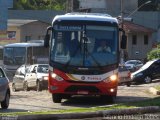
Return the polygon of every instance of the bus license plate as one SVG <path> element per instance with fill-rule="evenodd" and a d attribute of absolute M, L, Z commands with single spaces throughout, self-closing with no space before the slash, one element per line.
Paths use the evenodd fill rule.
<path fill-rule="evenodd" d="M 77 94 L 84 94 L 82 95 L 88 94 L 88 91 L 78 91 Z"/>

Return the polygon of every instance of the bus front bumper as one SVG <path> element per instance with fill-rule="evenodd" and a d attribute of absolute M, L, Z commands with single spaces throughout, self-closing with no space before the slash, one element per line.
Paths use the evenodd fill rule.
<path fill-rule="evenodd" d="M 49 89 L 50 93 L 55 94 L 61 94 L 78 95 L 105 95 L 116 96 L 117 94 L 117 88 L 118 84 L 117 82 L 115 83 L 106 83 L 102 81 L 97 83 L 75 83 L 64 81 L 66 82 L 59 82 L 49 83 Z"/>

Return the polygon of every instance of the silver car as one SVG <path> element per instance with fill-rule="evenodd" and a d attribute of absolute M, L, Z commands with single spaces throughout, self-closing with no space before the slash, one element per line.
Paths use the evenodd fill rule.
<path fill-rule="evenodd" d="M 10 98 L 10 94 L 9 81 L 3 69 L 0 67 L 0 96 L 1 108 L 3 109 L 7 109 L 9 105 Z"/>
<path fill-rule="evenodd" d="M 12 91 L 15 92 L 18 90 L 25 90 L 25 75 L 27 71 L 28 71 L 30 66 L 28 65 L 21 65 L 16 71 L 14 77 L 13 78 L 12 87 Z"/>
<path fill-rule="evenodd" d="M 31 65 L 28 72 L 26 72 L 25 79 L 25 91 L 26 91 L 30 88 L 36 88 L 37 91 L 41 91 L 43 89 L 47 89 L 48 87 L 48 71 L 49 65 L 47 64 L 34 64 L 32 65 Z"/>
<path fill-rule="evenodd" d="M 130 86 L 132 81 L 130 77 L 131 73 L 125 66 L 119 66 L 118 71 L 119 80 L 119 84 L 125 84 L 129 87 Z"/>
<path fill-rule="evenodd" d="M 143 66 L 143 65 L 142 61 L 138 60 L 129 60 L 127 61 L 126 61 L 124 65 L 126 66 L 126 68 L 132 72 L 136 71 L 137 70 L 141 67 Z"/>

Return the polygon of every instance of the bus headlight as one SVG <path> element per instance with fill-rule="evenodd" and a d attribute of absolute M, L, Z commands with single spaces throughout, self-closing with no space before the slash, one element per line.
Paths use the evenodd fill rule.
<path fill-rule="evenodd" d="M 107 83 L 108 82 L 113 82 L 117 81 L 118 78 L 117 75 L 113 74 L 115 75 L 112 75 L 108 78 L 103 81 Z"/>
<path fill-rule="evenodd" d="M 58 81 L 63 81 L 64 79 L 58 75 L 54 73 L 51 73 L 51 77 Z"/>
<path fill-rule="evenodd" d="M 117 75 L 112 75 L 111 77 L 110 75 L 110 80 L 113 82 L 117 80 Z"/>

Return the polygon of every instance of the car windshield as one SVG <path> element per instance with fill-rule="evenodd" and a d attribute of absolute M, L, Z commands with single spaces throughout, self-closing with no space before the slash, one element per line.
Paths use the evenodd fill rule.
<path fill-rule="evenodd" d="M 68 31 L 69 27 L 65 28 L 64 26 L 55 26 L 55 29 L 51 47 L 51 60 L 58 63 L 66 65 L 75 66 L 79 66 L 84 67 L 82 66 L 93 67 L 102 66 L 114 64 L 117 62 L 117 50 L 118 46 L 117 35 L 117 29 L 116 27 L 96 26 L 89 25 L 85 26 L 76 26 L 71 28 L 73 29 Z M 105 47 L 106 51 L 106 52 L 101 51 L 102 49 L 98 48 L 102 45 L 105 45 L 109 47 Z M 59 29 L 56 28 L 59 27 Z"/>
<path fill-rule="evenodd" d="M 136 61 L 127 61 L 126 64 L 136 64 Z"/>
<path fill-rule="evenodd" d="M 7 65 L 21 65 L 25 63 L 25 61 L 26 49 L 21 47 L 7 47 L 5 48 L 4 49 L 4 64 Z"/>
<path fill-rule="evenodd" d="M 148 61 L 147 63 L 143 65 L 140 69 L 142 70 L 147 68 L 155 61 Z"/>
<path fill-rule="evenodd" d="M 37 72 L 40 73 L 48 73 L 48 67 L 50 66 L 46 65 L 39 65 L 37 69 Z"/>

